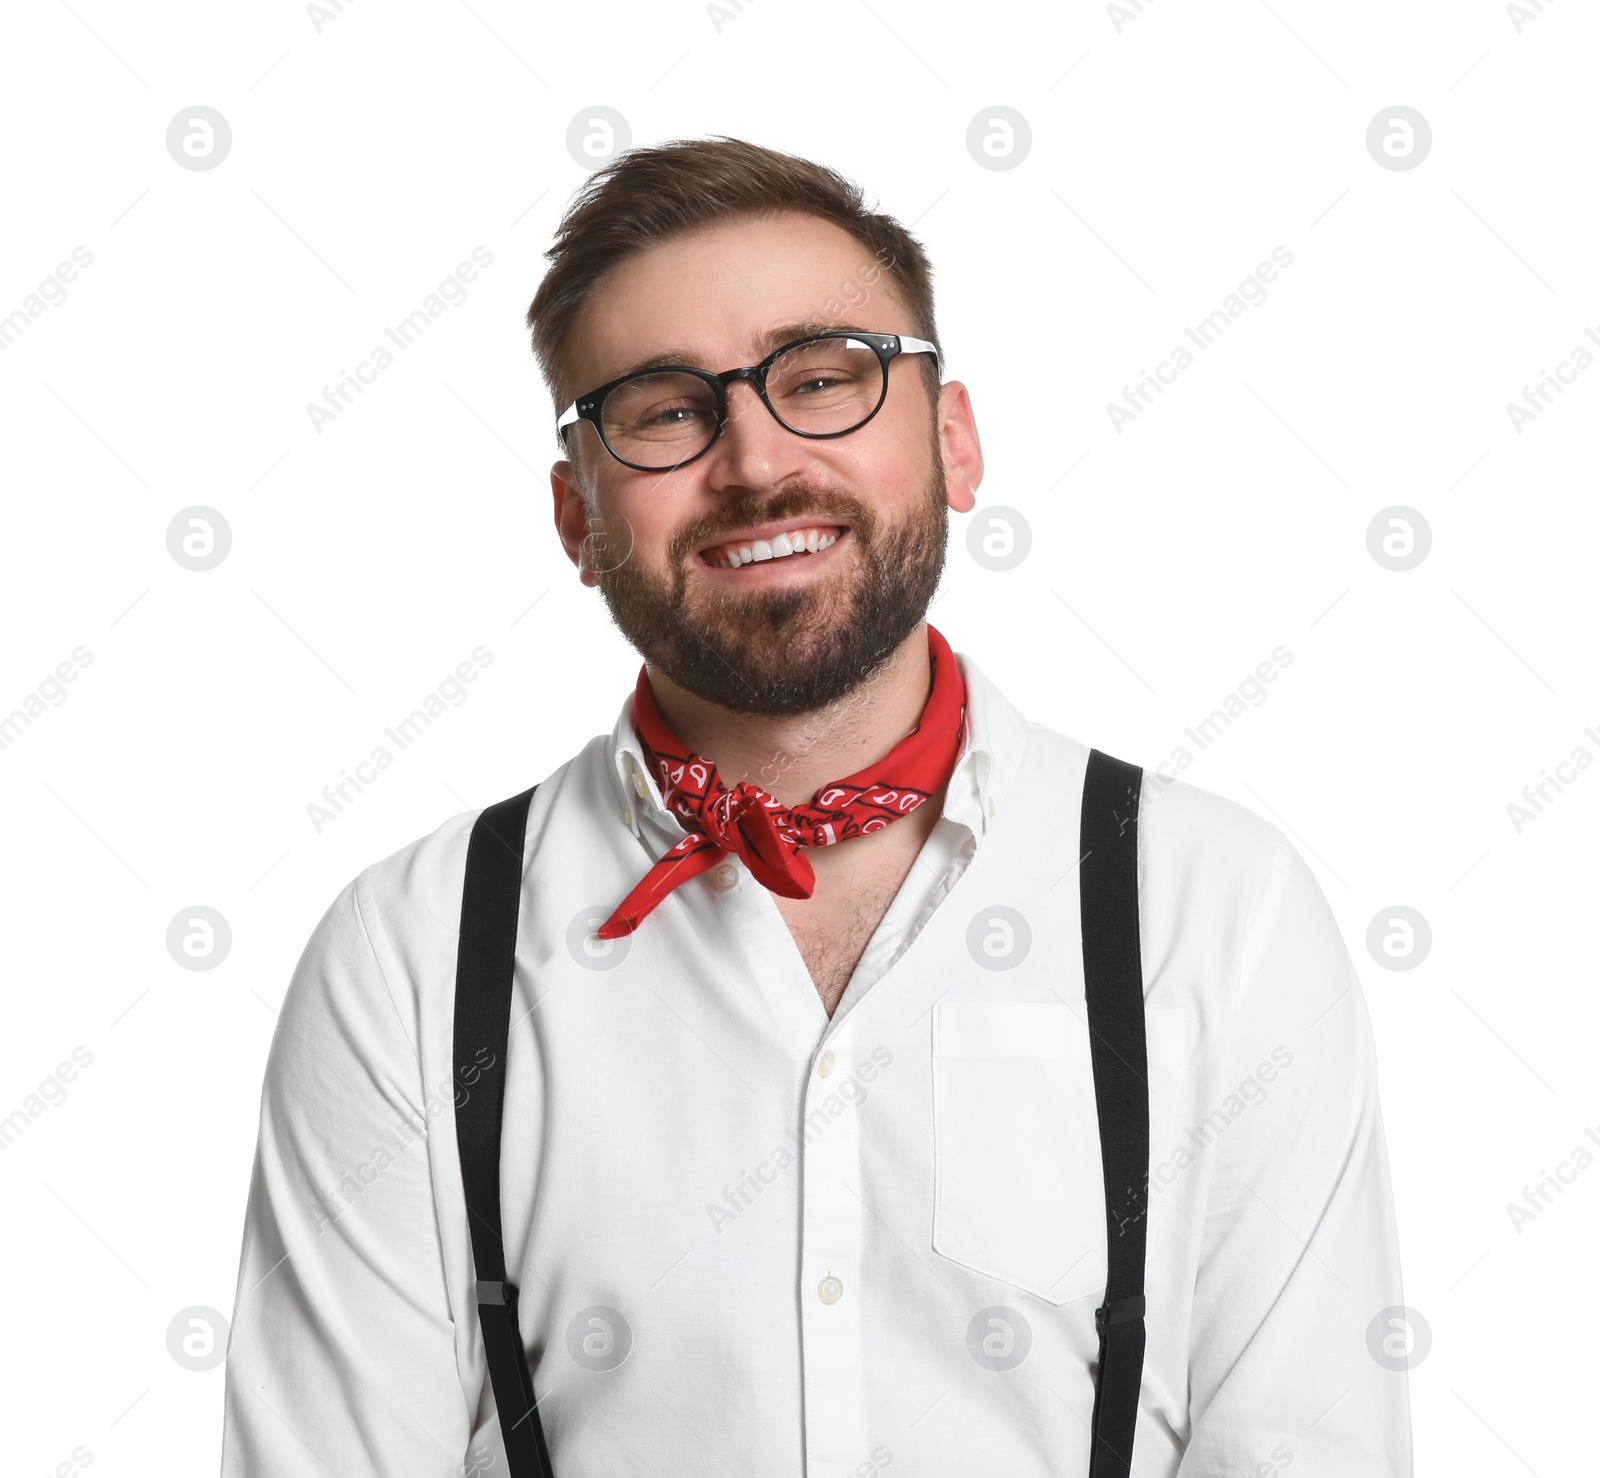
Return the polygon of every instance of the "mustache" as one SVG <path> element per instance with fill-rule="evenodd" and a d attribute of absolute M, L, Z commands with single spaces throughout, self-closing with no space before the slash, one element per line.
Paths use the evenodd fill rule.
<path fill-rule="evenodd" d="M 680 531 L 673 541 L 673 559 L 680 559 L 749 527 L 795 518 L 807 518 L 819 523 L 839 523 L 849 525 L 859 533 L 869 533 L 876 520 L 870 509 L 852 496 L 829 490 L 815 491 L 799 488 L 763 502 L 745 501 L 730 503 L 711 516 L 695 521 Z"/>

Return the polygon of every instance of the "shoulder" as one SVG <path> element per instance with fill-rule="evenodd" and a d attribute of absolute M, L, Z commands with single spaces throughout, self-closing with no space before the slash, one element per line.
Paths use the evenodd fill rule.
<path fill-rule="evenodd" d="M 1360 1009 L 1349 953 L 1322 885 L 1284 829 L 1271 818 L 1225 796 L 1172 776 L 1170 768 L 1144 767 L 1138 821 L 1140 936 L 1147 983 L 1147 1011 L 1181 1020 L 1185 1041 L 1201 1042 L 1210 1029 L 1229 1019 L 1277 1023 L 1281 1035 L 1289 1023 L 1315 1019 L 1342 1000 L 1352 1021 Z M 1081 743 L 1057 740 L 1062 760 L 1074 752 L 1079 790 L 1089 751 Z"/>
<path fill-rule="evenodd" d="M 431 981 L 453 968 L 466 844 L 478 810 L 455 815 L 428 833 L 365 867 L 339 889 L 314 927 L 300 955 L 283 1000 L 273 1051 L 281 1072 L 296 1058 L 316 1055 L 318 1042 L 347 1041 L 367 1059 L 382 1055 L 386 1044 L 403 1053 L 396 1026 L 415 1048 L 421 1000 Z"/>
<path fill-rule="evenodd" d="M 486 811 L 523 793 L 519 791 L 495 798 L 485 805 L 450 816 L 433 829 L 366 867 L 349 885 L 355 908 L 386 974 L 395 965 L 402 975 L 423 958 L 447 947 L 453 971 L 468 851 L 474 829 Z M 603 740 L 598 738 L 537 783 L 528 806 L 524 862 L 536 846 L 539 833 L 576 790 L 592 791 L 603 757 Z"/>
<path fill-rule="evenodd" d="M 1203 917 L 1236 933 L 1250 928 L 1277 904 L 1287 884 L 1298 881 L 1321 893 L 1284 831 L 1273 821 L 1237 801 L 1173 776 L 1165 766 L 1143 766 L 1138 817 L 1140 889 L 1142 900 L 1154 910 L 1177 919 Z M 1014 783 L 1067 791 L 1064 807 L 1075 833 L 1091 746 L 1075 738 L 1031 721 L 1028 725 L 1028 761 Z M 1139 765 L 1139 756 L 1105 750 L 1116 758 Z"/>
<path fill-rule="evenodd" d="M 286 1103 L 309 1084 L 319 1084 L 318 1093 L 332 1103 L 352 1084 L 388 1084 L 384 1092 L 416 1094 L 420 1082 L 448 1085 L 461 909 L 468 851 L 474 827 L 486 809 L 510 796 L 495 795 L 488 804 L 457 813 L 361 869 L 341 887 L 309 935 L 285 993 L 273 1042 L 266 1089 L 270 1101 Z M 530 809 L 529 832 L 533 833 L 552 796 L 570 784 L 574 758 L 540 781 Z"/>
<path fill-rule="evenodd" d="M 1182 877 L 1209 874 L 1235 891 L 1242 890 L 1265 902 L 1269 893 L 1282 886 L 1287 867 L 1299 857 L 1280 826 L 1237 801 L 1187 782 L 1146 769 L 1142 788 L 1139 820 L 1142 862 Z"/>
<path fill-rule="evenodd" d="M 480 807 L 453 815 L 433 829 L 367 866 L 347 885 L 359 923 L 369 937 L 380 965 L 386 967 L 393 958 L 416 950 L 429 936 L 456 932 L 467 849 L 472 830 L 484 808 Z"/>

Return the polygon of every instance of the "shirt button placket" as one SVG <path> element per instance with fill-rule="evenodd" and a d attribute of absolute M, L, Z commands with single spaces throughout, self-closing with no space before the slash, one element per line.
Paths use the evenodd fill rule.
<path fill-rule="evenodd" d="M 860 1181 L 859 1109 L 846 1099 L 840 1109 L 838 1088 L 852 1074 L 854 1021 L 843 1023 L 806 1077 L 801 1172 L 802 1237 L 800 1286 L 807 1478 L 830 1478 L 853 1469 L 869 1451 L 861 1318 L 860 1247 L 864 1215 Z"/>

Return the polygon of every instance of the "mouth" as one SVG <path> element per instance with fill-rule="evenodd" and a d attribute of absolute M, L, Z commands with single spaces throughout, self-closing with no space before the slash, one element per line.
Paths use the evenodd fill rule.
<path fill-rule="evenodd" d="M 700 566 L 745 579 L 768 575 L 779 566 L 794 567 L 832 562 L 831 550 L 851 536 L 849 527 L 840 523 L 792 521 L 776 524 L 719 541 L 700 550 L 695 559 Z"/>

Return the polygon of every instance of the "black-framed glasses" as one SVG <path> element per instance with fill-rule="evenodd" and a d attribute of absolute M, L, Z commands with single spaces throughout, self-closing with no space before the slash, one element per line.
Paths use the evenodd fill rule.
<path fill-rule="evenodd" d="M 735 380 L 749 381 L 774 419 L 794 434 L 817 439 L 835 438 L 854 432 L 873 418 L 886 400 L 890 362 L 899 354 L 940 353 L 932 342 L 904 336 L 837 330 L 807 336 L 779 347 L 759 364 L 718 373 L 687 366 L 667 366 L 639 371 L 610 382 L 579 397 L 557 421 L 558 435 L 581 419 L 593 423 L 606 450 L 618 461 L 635 470 L 663 472 L 678 469 L 702 456 L 724 431 L 728 415 L 727 389 Z"/>

